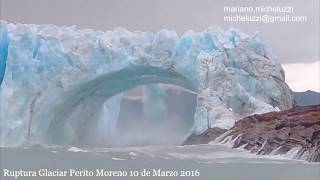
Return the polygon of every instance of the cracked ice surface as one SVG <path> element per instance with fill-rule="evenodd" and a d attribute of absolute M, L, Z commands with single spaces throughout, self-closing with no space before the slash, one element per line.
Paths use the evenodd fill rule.
<path fill-rule="evenodd" d="M 280 64 L 271 54 L 258 34 L 249 36 L 235 29 L 224 31 L 222 29 L 210 27 L 202 32 L 189 31 L 179 37 L 175 31 L 163 30 L 156 33 L 139 31 L 131 32 L 123 28 L 117 28 L 112 31 L 101 32 L 89 29 L 78 30 L 74 27 L 61 27 L 50 25 L 12 24 L 1 20 L 0 29 L 0 49 L 1 115 L 1 146 L 7 146 L 20 145 L 29 140 L 39 143 L 72 144 L 80 135 L 89 134 L 91 139 L 111 139 L 118 116 L 120 103 L 122 97 L 121 92 L 143 84 L 166 83 L 181 86 L 197 93 L 197 105 L 194 124 L 189 133 L 200 133 L 210 127 L 230 128 L 237 119 L 256 113 L 261 113 L 291 108 L 294 102 L 291 91 L 284 81 L 284 73 Z M 160 93 L 149 93 L 155 96 Z"/>

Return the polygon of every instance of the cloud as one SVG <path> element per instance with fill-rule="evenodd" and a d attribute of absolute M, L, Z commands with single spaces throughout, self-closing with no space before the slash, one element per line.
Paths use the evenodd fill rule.
<path fill-rule="evenodd" d="M 309 90 L 320 92 L 320 61 L 315 61 L 317 62 L 309 63 L 302 63 L 288 64 L 284 64 L 282 65 L 285 71 L 286 78 L 286 82 L 290 87 L 293 91 L 297 91 L 300 92 L 304 91 Z"/>

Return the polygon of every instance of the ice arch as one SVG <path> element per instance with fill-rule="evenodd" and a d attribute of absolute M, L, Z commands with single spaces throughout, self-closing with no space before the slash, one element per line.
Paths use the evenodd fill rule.
<path fill-rule="evenodd" d="M 41 129 L 46 129 L 49 131 L 44 132 L 49 139 L 50 142 L 61 143 L 65 141 L 66 137 L 61 130 L 64 126 L 66 121 L 70 121 L 70 114 L 86 102 L 89 102 L 90 106 L 89 108 L 82 108 L 83 112 L 76 112 L 75 122 L 72 126 L 79 124 L 79 120 L 88 113 L 96 114 L 99 110 L 102 114 L 104 103 L 110 98 L 122 92 L 144 84 L 166 83 L 181 86 L 190 90 L 196 90 L 196 85 L 191 82 L 182 75 L 175 73 L 168 69 L 154 66 L 144 66 L 130 66 L 115 72 L 104 74 L 96 78 L 77 86 L 70 92 L 66 93 L 59 98 L 63 97 L 63 101 L 54 106 L 56 110 L 52 114 L 52 111 L 45 113 L 46 118 L 48 119 L 48 114 L 54 115 L 50 118 L 50 123 L 48 127 L 41 127 L 38 131 L 39 133 Z M 97 118 L 90 116 L 83 120 L 83 124 L 89 121 L 90 124 L 97 123 L 88 133 L 91 134 L 95 131 L 97 131 L 96 128 L 101 121 L 106 121 L 107 117 L 110 124 L 105 124 L 104 128 L 98 133 L 108 133 L 104 136 L 113 136 L 111 126 L 115 127 L 118 115 L 117 113 L 111 112 L 113 117 L 114 118 L 109 118 L 110 114 L 104 114 L 101 118 Z M 121 96 L 120 97 L 112 100 L 108 107 L 109 111 L 118 111 Z M 70 128 L 65 130 L 70 132 Z M 99 136 L 98 134 L 95 138 Z M 84 132 L 83 128 L 81 128 Z"/>
<path fill-rule="evenodd" d="M 118 28 L 112 31 L 102 32 L 88 29 L 82 30 L 77 30 L 73 27 L 61 27 L 50 25 L 35 25 L 13 24 L 2 21 L 0 26 L 1 32 L 0 40 L 1 60 L 0 74 L 3 79 L 1 86 L 1 145 L 14 145 L 23 143 L 29 137 L 38 142 L 60 143 L 76 134 L 72 130 L 72 126 L 78 126 L 78 131 L 85 131 L 91 127 L 90 122 L 96 122 L 94 133 L 101 133 L 112 124 L 113 120 L 103 120 L 100 115 L 107 113 L 107 117 L 117 118 L 117 110 L 121 97 L 121 92 L 139 85 L 151 83 L 171 83 L 197 92 L 197 107 L 195 115 L 195 121 L 190 133 L 199 133 L 210 127 L 216 126 L 226 128 L 231 127 L 236 120 L 249 114 L 265 112 L 289 108 L 293 105 L 293 97 L 289 88 L 284 81 L 284 73 L 280 65 L 265 47 L 264 43 L 258 35 L 249 36 L 232 29 L 225 32 L 218 28 L 209 28 L 203 32 L 197 33 L 190 31 L 180 37 L 173 31 L 163 30 L 155 34 L 148 32 L 131 32 L 122 28 Z M 79 118 L 90 119 L 100 119 L 96 121 L 78 120 Z"/>

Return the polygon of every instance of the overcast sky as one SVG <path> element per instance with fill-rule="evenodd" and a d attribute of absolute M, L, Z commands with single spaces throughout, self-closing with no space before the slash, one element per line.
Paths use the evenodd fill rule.
<path fill-rule="evenodd" d="M 279 59 L 282 64 L 304 63 L 314 69 L 315 74 L 310 75 L 310 72 L 308 78 L 314 78 L 313 90 L 320 91 L 319 78 L 319 66 L 314 66 L 315 62 L 319 60 L 319 0 L 0 0 L 1 9 L 0 14 L 0 18 L 12 22 L 43 24 L 70 25 L 76 25 L 80 28 L 91 28 L 99 30 L 109 30 L 119 26 L 124 27 L 130 30 L 158 31 L 164 28 L 176 30 L 180 35 L 190 29 L 197 31 L 202 31 L 209 26 L 219 26 L 227 29 L 231 27 L 238 28 L 248 34 L 260 31 L 263 38 L 272 51 Z M 306 22 L 280 22 L 272 24 L 246 22 L 238 23 L 224 22 L 223 17 L 228 14 L 223 12 L 223 6 L 291 6 L 295 9 L 291 15 L 308 17 Z M 290 70 L 287 74 L 294 73 L 293 66 L 291 66 Z M 302 90 L 304 89 L 298 88 L 291 87 L 296 90 Z M 306 74 L 298 67 L 299 72 Z M 273 15 L 271 12 L 267 15 Z"/>

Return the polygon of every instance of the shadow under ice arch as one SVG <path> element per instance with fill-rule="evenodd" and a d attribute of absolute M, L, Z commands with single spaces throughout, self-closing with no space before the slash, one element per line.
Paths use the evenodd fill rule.
<path fill-rule="evenodd" d="M 290 89 L 284 81 L 284 73 L 280 65 L 274 57 L 270 54 L 261 38 L 257 34 L 249 36 L 237 30 L 224 31 L 218 28 L 209 28 L 203 32 L 197 33 L 190 31 L 180 37 L 173 31 L 163 30 L 155 34 L 148 32 L 131 32 L 122 28 L 118 28 L 112 31 L 102 32 L 88 29 L 84 30 L 77 30 L 73 27 L 61 27 L 49 25 L 36 25 L 14 24 L 1 21 L 0 27 L 1 67 L 0 71 L 3 76 L 3 81 L 1 85 L 1 146 L 9 146 L 23 144 L 30 135 L 32 142 L 64 144 L 67 137 L 76 137 L 79 131 L 90 129 L 95 133 L 103 133 L 103 128 L 107 129 L 113 122 L 108 120 L 109 125 L 102 121 L 98 113 L 105 113 L 107 107 L 108 116 L 116 118 L 113 112 L 117 112 L 121 98 L 116 95 L 124 91 L 143 84 L 160 83 L 176 84 L 197 93 L 197 103 L 194 124 L 189 133 L 200 133 L 211 127 L 230 128 L 236 120 L 247 115 L 285 109 L 292 107 L 294 100 Z M 94 131 L 93 124 L 100 129 Z M 91 119 L 100 119 L 96 121 Z"/>

